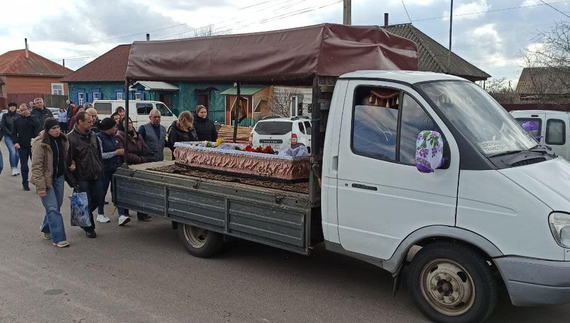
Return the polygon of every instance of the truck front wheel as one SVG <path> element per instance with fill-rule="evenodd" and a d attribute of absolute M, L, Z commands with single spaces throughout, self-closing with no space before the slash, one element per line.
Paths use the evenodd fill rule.
<path fill-rule="evenodd" d="M 194 256 L 205 258 L 212 256 L 218 253 L 223 246 L 223 235 L 218 233 L 186 224 L 178 223 L 177 229 L 179 237 L 187 251 Z"/>
<path fill-rule="evenodd" d="M 494 309 L 497 301 L 498 293 L 497 284 L 487 261 L 479 254 L 469 247 L 459 244 L 443 242 L 429 245 L 421 249 L 413 259 L 409 269 L 408 278 L 408 287 L 414 302 L 421 312 L 430 319 L 436 322 L 454 323 L 481 322 L 488 318 Z"/>

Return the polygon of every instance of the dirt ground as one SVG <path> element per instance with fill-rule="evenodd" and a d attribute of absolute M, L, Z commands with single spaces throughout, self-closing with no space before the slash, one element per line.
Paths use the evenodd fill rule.
<path fill-rule="evenodd" d="M 162 167 L 150 168 L 149 170 L 157 171 L 174 174 L 179 174 L 221 181 L 234 182 L 263 187 L 300 193 L 305 194 L 309 194 L 309 185 L 308 181 L 306 182 L 292 183 L 276 182 L 268 180 L 257 179 L 237 176 L 220 174 L 207 171 L 191 169 L 174 164 Z"/>

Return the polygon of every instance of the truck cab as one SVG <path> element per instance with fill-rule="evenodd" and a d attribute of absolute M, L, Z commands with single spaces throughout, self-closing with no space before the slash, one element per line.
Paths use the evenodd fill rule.
<path fill-rule="evenodd" d="M 422 248 L 411 260 L 408 287 L 421 311 L 436 322 L 452 318 L 460 322 L 481 321 L 495 303 L 497 295 L 493 275 L 501 275 L 514 305 L 533 305 L 562 303 L 570 301 L 570 173 L 570 165 L 547 147 L 539 145 L 501 106 L 477 85 L 458 77 L 432 73 L 396 71 L 362 71 L 342 75 L 337 82 L 328 115 L 322 167 L 322 225 L 327 248 L 373 262 L 396 275 L 414 244 Z M 418 163 L 423 157 L 442 154 L 428 170 Z M 441 150 L 428 146 L 424 153 L 426 134 L 437 137 Z"/>

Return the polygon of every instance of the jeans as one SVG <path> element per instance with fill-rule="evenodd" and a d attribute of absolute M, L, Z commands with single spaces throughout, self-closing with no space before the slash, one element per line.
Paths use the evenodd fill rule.
<path fill-rule="evenodd" d="M 2 173 L 3 167 L 3 158 L 1 150 L 0 152 L 0 173 Z"/>
<path fill-rule="evenodd" d="M 114 171 L 110 171 L 112 172 L 105 171 L 105 173 L 102 182 L 102 192 L 101 201 L 98 206 L 98 214 L 104 214 L 104 201 L 111 182 L 113 174 L 116 172 Z"/>
<path fill-rule="evenodd" d="M 67 121 L 65 122 L 59 122 L 59 127 L 60 125 L 61 132 L 66 133 L 68 132 L 68 123 Z"/>
<path fill-rule="evenodd" d="M 63 202 L 64 188 L 64 176 L 60 176 L 53 181 L 52 187 L 46 190 L 46 196 L 41 198 L 41 200 L 46 212 L 43 223 L 40 229 L 45 233 L 50 233 L 54 243 L 58 243 L 62 241 L 66 241 L 66 237 L 62 214 L 61 215 L 60 209 Z"/>
<path fill-rule="evenodd" d="M 28 161 L 32 156 L 31 147 L 21 147 L 18 152 L 19 154 L 21 166 L 21 170 L 22 182 L 23 187 L 29 187 L 28 178 L 29 172 Z"/>
<path fill-rule="evenodd" d="M 19 155 L 18 150 L 15 149 L 14 144 L 11 137 L 5 135 L 4 140 L 5 144 L 8 149 L 9 153 L 9 157 L 10 167 L 13 168 L 17 168 L 19 160 Z"/>
<path fill-rule="evenodd" d="M 99 180 L 79 180 L 78 183 L 79 187 L 82 192 L 86 192 L 88 196 L 89 210 L 90 219 L 92 224 L 90 227 L 81 227 L 87 232 L 94 232 L 95 228 L 95 222 L 93 216 L 93 211 L 98 207 L 100 203 L 103 203 L 102 194 L 102 180 L 98 179 Z"/>

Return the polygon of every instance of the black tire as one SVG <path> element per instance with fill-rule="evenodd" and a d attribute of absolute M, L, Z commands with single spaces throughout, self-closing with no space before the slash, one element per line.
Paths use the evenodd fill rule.
<path fill-rule="evenodd" d="M 489 317 L 495 308 L 498 296 L 498 287 L 490 267 L 486 260 L 477 252 L 466 246 L 449 242 L 438 242 L 421 249 L 412 260 L 408 274 L 408 288 L 415 304 L 426 317 L 435 322 L 450 323 L 460 323 L 483 322 Z"/>
<path fill-rule="evenodd" d="M 196 257 L 207 258 L 219 253 L 223 246 L 224 242 L 222 234 L 180 223 L 177 226 L 178 235 L 182 243 L 189 253 Z"/>

